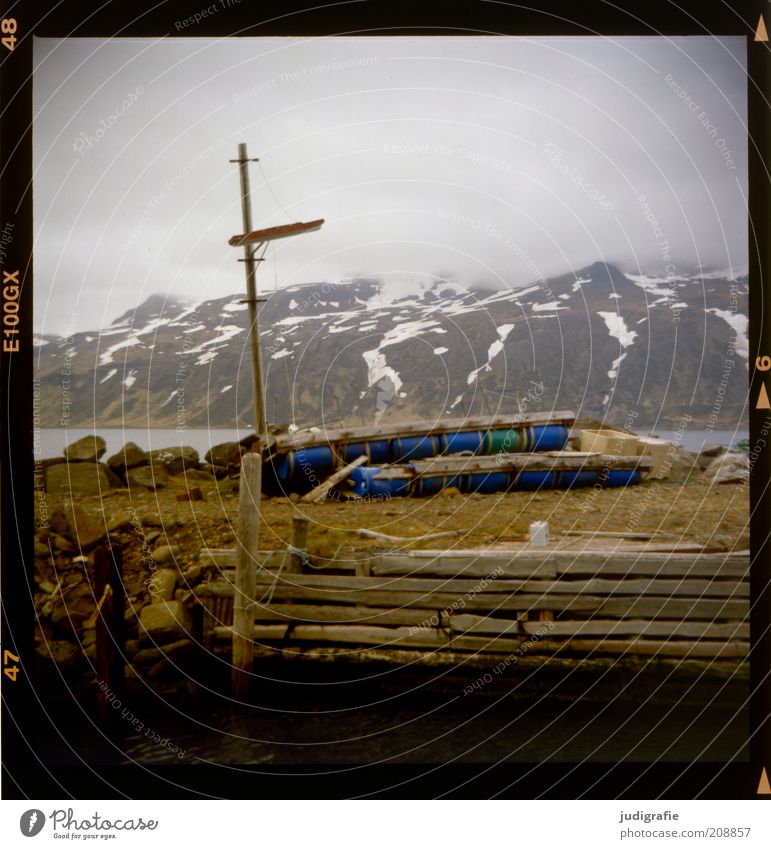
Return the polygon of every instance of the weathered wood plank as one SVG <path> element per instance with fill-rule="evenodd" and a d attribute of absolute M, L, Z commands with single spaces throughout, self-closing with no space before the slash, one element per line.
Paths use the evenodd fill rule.
<path fill-rule="evenodd" d="M 519 612 L 549 610 L 562 614 L 603 617 L 632 617 L 702 621 L 724 620 L 740 622 L 748 615 L 749 605 L 747 599 L 640 597 L 613 597 L 579 594 L 533 594 L 496 592 L 464 593 L 429 591 L 423 589 L 398 591 L 373 588 L 354 589 L 343 587 L 336 588 L 290 583 L 280 578 L 274 582 L 263 581 L 257 585 L 263 589 L 263 596 L 270 597 L 272 602 L 286 601 L 359 605 L 390 608 L 415 607 L 439 610 L 469 610 L 491 612 L 514 610 Z M 234 593 L 231 585 L 208 584 L 197 588 L 197 594 L 202 598 L 208 596 L 229 597 Z M 256 599 L 262 601 L 259 590 Z"/>
<path fill-rule="evenodd" d="M 442 649 L 453 652 L 478 652 L 513 655 L 509 668 L 514 666 L 523 656 L 580 654 L 676 657 L 681 658 L 747 658 L 750 643 L 740 640 L 691 641 L 687 640 L 661 640 L 638 638 L 622 639 L 575 639 L 560 641 L 547 639 L 535 640 L 530 636 L 529 640 L 467 636 L 455 636 L 450 639 L 442 632 L 418 632 L 410 628 L 386 628 L 337 625 L 301 625 L 293 627 L 283 625 L 256 625 L 252 637 L 257 641 L 281 641 L 285 647 L 287 643 L 298 642 L 353 644 L 361 646 L 376 646 L 391 650 L 401 647 Z M 229 639 L 233 630 L 228 627 L 216 627 L 213 635 L 215 639 Z"/>
<path fill-rule="evenodd" d="M 694 638 L 710 639 L 749 640 L 749 625 L 737 623 L 716 624 L 705 622 L 687 622 L 636 620 L 610 620 L 593 619 L 586 621 L 555 621 L 547 634 L 551 640 L 557 637 L 630 636 Z M 522 630 L 527 634 L 538 634 L 543 630 L 543 624 L 536 622 L 522 623 Z M 485 626 L 479 626 L 477 630 L 487 627 L 486 633 L 501 633 L 495 630 L 495 619 L 487 618 Z"/>
<path fill-rule="evenodd" d="M 423 460 L 417 460 L 410 464 L 414 469 L 415 476 L 422 477 L 446 476 L 461 473 L 471 474 L 504 471 L 601 471 L 606 468 L 617 470 L 636 469 L 647 472 L 652 466 L 652 459 L 646 456 L 628 455 L 590 455 L 576 456 L 569 452 L 563 456 L 559 451 L 546 453 L 519 453 L 465 456 L 444 455 Z M 405 478 L 412 476 L 411 468 L 403 466 Z"/>
<path fill-rule="evenodd" d="M 308 493 L 302 497 L 301 501 L 308 503 L 322 502 L 326 498 L 330 490 L 337 484 L 349 477 L 354 470 L 360 466 L 364 465 L 368 459 L 366 455 L 362 455 L 333 474 L 320 484 Z"/>
<path fill-rule="evenodd" d="M 271 604 L 270 606 L 257 605 L 254 610 L 255 622 L 293 622 L 297 624 L 340 623 L 357 623 L 363 625 L 390 626 L 394 625 L 421 626 L 427 628 L 444 627 L 448 621 L 448 616 L 435 610 L 418 608 L 396 609 L 360 606 L 334 605 Z"/>
<path fill-rule="evenodd" d="M 235 548 L 222 549 L 210 548 L 202 548 L 199 557 L 199 562 L 202 567 L 232 568 L 236 566 L 237 557 Z M 255 553 L 255 560 L 265 568 L 279 568 L 282 564 L 286 551 L 282 550 L 260 550 Z"/>
<path fill-rule="evenodd" d="M 372 570 L 374 575 L 415 575 L 481 577 L 488 576 L 501 569 L 501 577 L 611 576 L 632 577 L 684 577 L 697 578 L 712 577 L 749 579 L 749 553 L 682 553 L 624 551 L 619 549 L 570 551 L 566 550 L 542 549 L 493 550 L 459 550 L 455 551 L 429 550 L 382 554 L 375 556 Z"/>
<path fill-rule="evenodd" d="M 291 434 L 283 434 L 275 437 L 275 448 L 282 451 L 333 443 L 342 443 L 374 439 L 396 438 L 400 436 L 423 434 L 432 435 L 463 430 L 482 430 L 507 428 L 518 429 L 535 425 L 556 424 L 573 425 L 576 415 L 571 411 L 554 411 L 520 414 L 446 419 L 441 421 L 429 420 L 406 422 L 397 425 L 361 426 L 320 430 L 320 431 L 301 430 Z"/>

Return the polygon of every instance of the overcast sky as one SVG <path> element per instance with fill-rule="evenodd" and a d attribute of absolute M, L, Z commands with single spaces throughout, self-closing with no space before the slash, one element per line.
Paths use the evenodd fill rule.
<path fill-rule="evenodd" d="M 322 231 L 277 242 L 257 274 L 260 289 L 361 275 L 407 279 L 442 273 L 465 285 L 519 286 L 602 259 L 633 273 L 664 274 L 669 263 L 682 273 L 697 267 L 747 272 L 745 38 L 413 38 L 103 40 L 35 40 L 34 159 L 36 330 L 52 334 L 99 328 L 155 292 L 192 298 L 220 296 L 243 291 L 243 266 L 226 240 L 242 230 L 237 166 L 229 162 L 242 140 L 262 162 L 251 166 L 254 227 L 324 217 Z"/>

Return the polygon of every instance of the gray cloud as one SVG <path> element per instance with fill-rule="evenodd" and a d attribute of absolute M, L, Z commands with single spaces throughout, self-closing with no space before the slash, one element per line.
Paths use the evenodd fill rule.
<path fill-rule="evenodd" d="M 668 263 L 683 271 L 700 267 L 746 272 L 746 80 L 743 38 L 660 38 L 477 38 L 88 40 L 36 40 L 34 94 L 36 329 L 50 333 L 101 326 L 154 292 L 199 299 L 241 291 L 244 273 L 226 239 L 241 230 L 235 145 L 242 140 L 261 161 L 251 171 L 255 227 L 325 217 L 328 223 L 317 233 L 277 243 L 258 274 L 261 289 L 356 275 L 429 275 L 443 271 L 468 284 L 519 286 L 605 258 L 634 273 L 662 273 Z"/>

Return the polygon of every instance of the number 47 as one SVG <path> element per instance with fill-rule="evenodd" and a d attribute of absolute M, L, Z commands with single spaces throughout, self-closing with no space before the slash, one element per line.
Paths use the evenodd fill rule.
<path fill-rule="evenodd" d="M 17 663 L 19 662 L 20 658 L 16 656 L 6 649 L 3 653 L 3 672 L 11 681 L 16 682 L 18 671 L 18 667 L 14 665 L 10 667 L 10 659 Z"/>

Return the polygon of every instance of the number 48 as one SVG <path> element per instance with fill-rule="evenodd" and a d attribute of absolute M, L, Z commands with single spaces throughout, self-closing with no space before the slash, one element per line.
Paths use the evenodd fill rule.
<path fill-rule="evenodd" d="M 15 18 L 9 18 L 0 20 L 0 31 L 4 37 L 3 37 L 1 42 L 3 47 L 7 48 L 10 52 L 14 50 L 16 42 L 16 37 L 17 23 Z"/>

